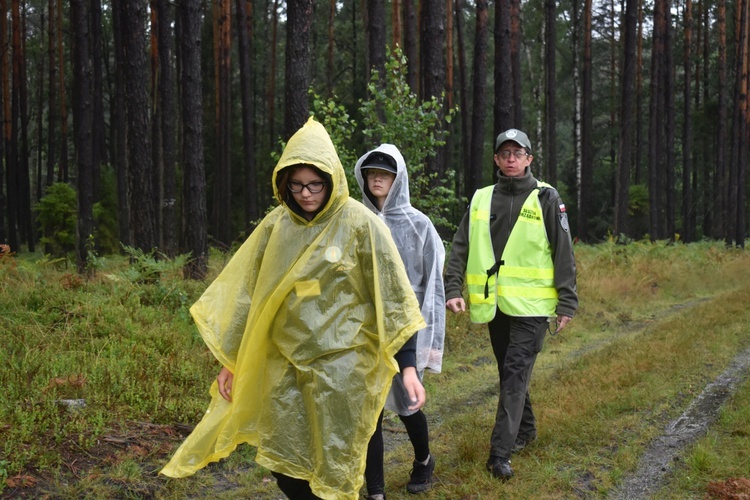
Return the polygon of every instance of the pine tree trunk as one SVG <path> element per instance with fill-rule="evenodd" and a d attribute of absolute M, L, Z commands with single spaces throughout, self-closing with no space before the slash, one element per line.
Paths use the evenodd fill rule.
<path fill-rule="evenodd" d="M 130 205 L 130 220 L 132 227 L 133 246 L 147 254 L 157 247 L 156 220 L 156 212 L 153 179 L 155 166 L 152 165 L 151 146 L 149 139 L 149 106 L 147 84 L 145 33 L 144 34 L 146 7 L 140 0 L 124 0 L 122 6 L 122 19 L 123 45 L 125 61 L 123 78 L 125 82 L 125 96 L 127 120 L 128 170 Z"/>
<path fill-rule="evenodd" d="M 313 15 L 313 0 L 288 0 L 287 5 L 287 28 L 286 38 L 287 42 L 285 76 L 285 109 L 284 140 L 288 140 L 308 119 L 308 91 L 310 84 L 310 50 L 311 30 Z"/>
<path fill-rule="evenodd" d="M 472 128 L 470 154 L 471 173 L 467 181 L 467 193 L 471 193 L 483 186 L 483 174 L 489 162 L 485 159 L 483 148 L 485 141 L 486 93 L 485 76 L 487 72 L 488 19 L 489 15 L 489 8 L 487 0 L 476 0 L 476 20 L 474 61 L 472 78 L 473 78 Z"/>
<path fill-rule="evenodd" d="M 629 194 L 632 160 L 632 150 L 633 112 L 636 62 L 637 0 L 626 0 L 624 23 L 624 34 L 621 95 L 618 157 L 615 196 L 615 215 L 614 234 L 616 238 L 622 235 L 633 237 L 628 220 L 629 204 Z"/>
<path fill-rule="evenodd" d="M 252 9 L 252 0 L 236 0 L 236 11 L 238 42 L 238 52 L 240 72 L 240 83 L 242 124 L 244 189 L 244 221 L 246 225 L 259 218 L 259 212 L 257 198 L 256 173 L 254 149 L 254 125 L 253 75 L 254 71 L 252 55 L 253 24 Z"/>
<path fill-rule="evenodd" d="M 181 110 L 183 138 L 182 162 L 183 168 L 183 239 L 182 251 L 192 255 L 184 269 L 185 278 L 200 280 L 206 276 L 208 264 L 206 186 L 204 166 L 202 107 L 201 32 L 201 0 L 183 0 L 177 5 L 180 29 L 180 63 L 181 73 L 178 80 L 181 88 Z"/>

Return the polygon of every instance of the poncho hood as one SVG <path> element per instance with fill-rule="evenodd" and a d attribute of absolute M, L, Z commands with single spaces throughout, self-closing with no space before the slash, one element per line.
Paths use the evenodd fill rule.
<path fill-rule="evenodd" d="M 272 181 L 274 195 L 278 202 L 295 212 L 287 203 L 287 193 L 279 192 L 279 175 L 283 169 L 302 164 L 314 166 L 330 177 L 330 196 L 327 203 L 310 223 L 320 223 L 330 217 L 344 205 L 349 196 L 349 192 L 344 169 L 329 135 L 323 126 L 311 117 L 289 140 L 273 172 Z"/>
<path fill-rule="evenodd" d="M 231 404 L 219 395 L 216 381 L 211 387 L 212 400 L 204 417 L 161 472 L 170 477 L 184 477 L 211 463 L 227 456 L 242 442 L 257 447 L 256 461 L 267 469 L 308 481 L 315 495 L 328 499 L 357 499 L 363 480 L 367 447 L 398 366 L 392 357 L 415 332 L 426 326 L 419 313 L 419 305 L 387 227 L 360 203 L 349 197 L 343 169 L 325 129 L 312 119 L 291 138 L 274 171 L 273 181 L 276 197 L 283 203 L 267 215 L 189 311 L 211 353 L 234 374 Z M 313 165 L 331 177 L 331 199 L 310 222 L 286 206 L 276 187 L 276 177 L 284 168 L 301 163 Z"/>
<path fill-rule="evenodd" d="M 441 372 L 444 346 L 445 328 L 445 296 L 442 276 L 445 257 L 445 247 L 433 224 L 425 214 L 411 205 L 409 188 L 408 171 L 403 156 L 395 145 L 385 143 L 361 156 L 355 166 L 355 176 L 363 196 L 363 204 L 384 221 L 389 228 L 404 263 L 411 285 L 419 300 L 422 314 L 428 326 L 419 332 L 417 340 L 417 370 L 421 372 L 426 369 L 435 372 Z M 383 153 L 389 155 L 396 161 L 397 169 L 396 176 L 381 209 L 376 206 L 375 199 L 367 187 L 367 181 L 362 173 L 364 161 L 373 153 Z"/>

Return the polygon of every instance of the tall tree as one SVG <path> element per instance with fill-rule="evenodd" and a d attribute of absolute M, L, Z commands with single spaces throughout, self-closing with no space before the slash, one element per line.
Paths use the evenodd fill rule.
<path fill-rule="evenodd" d="M 667 0 L 656 0 L 654 6 L 654 27 L 652 37 L 652 44 L 649 119 L 649 207 L 650 235 L 652 240 L 663 238 L 664 232 L 663 227 L 664 213 L 661 206 L 662 194 L 662 174 L 659 170 L 664 168 L 664 147 L 666 140 L 663 128 L 665 107 L 664 87 L 666 67 L 664 67 L 665 51 L 666 22 Z"/>
<path fill-rule="evenodd" d="M 592 207 L 593 193 L 593 172 L 594 168 L 593 147 L 593 98 L 592 77 L 593 73 L 592 56 L 592 0 L 584 0 L 583 47 L 583 58 L 581 100 L 581 169 L 579 190 L 578 233 L 580 238 L 587 242 L 591 237 L 590 219 L 594 216 Z"/>
<path fill-rule="evenodd" d="M 58 93 L 60 100 L 60 113 L 59 117 L 61 126 L 61 131 L 59 140 L 60 150 L 60 165 L 58 171 L 58 182 L 68 182 L 69 178 L 68 161 L 68 121 L 67 98 L 66 84 L 65 77 L 64 36 L 63 22 L 64 14 L 63 10 L 65 2 L 58 0 L 57 5 L 57 24 L 56 35 L 57 55 L 59 66 L 58 73 Z"/>
<path fill-rule="evenodd" d="M 123 49 L 125 61 L 123 76 L 125 84 L 125 95 L 127 122 L 128 166 L 128 180 L 130 200 L 130 216 L 133 246 L 148 253 L 157 247 L 156 220 L 156 211 L 153 181 L 153 169 L 149 136 L 149 104 L 148 100 L 145 35 L 146 17 L 146 6 L 140 0 L 123 0 L 121 25 L 123 34 Z"/>
<path fill-rule="evenodd" d="M 29 116 L 28 111 L 28 93 L 26 69 L 26 49 L 25 8 L 23 14 L 20 0 L 14 0 L 12 13 L 13 31 L 13 66 L 14 92 L 18 93 L 17 100 L 18 134 L 14 134 L 18 139 L 18 186 L 20 190 L 20 201 L 18 214 L 21 238 L 27 243 L 29 252 L 35 252 L 35 235 L 31 219 L 31 185 L 29 160 L 30 152 L 28 133 Z"/>
<path fill-rule="evenodd" d="M 666 234 L 662 236 L 674 242 L 676 227 L 675 144 L 676 117 L 675 106 L 674 64 L 672 50 L 672 25 L 670 8 L 671 4 L 667 3 L 664 10 L 665 43 L 663 77 L 664 75 L 665 105 L 665 115 L 666 121 L 664 125 L 665 147 L 664 179 L 663 184 L 665 190 Z"/>
<path fill-rule="evenodd" d="M 737 43 L 735 53 L 734 107 L 732 114 L 732 127 L 733 125 L 731 160 L 729 164 L 726 220 L 727 224 L 724 240 L 727 246 L 735 246 L 744 248 L 744 242 L 746 234 L 745 221 L 745 175 L 747 159 L 748 126 L 748 79 L 750 68 L 750 48 L 748 47 L 750 30 L 750 16 L 748 11 L 750 3 L 746 0 L 739 0 L 736 4 L 736 29 Z"/>
<path fill-rule="evenodd" d="M 174 37 L 172 29 L 173 19 L 173 11 L 172 2 L 165 0 L 158 0 L 156 6 L 158 13 L 158 39 L 159 75 L 157 88 L 159 97 L 157 105 L 160 109 L 160 132 L 162 176 L 162 203 L 161 210 L 162 246 L 166 255 L 176 256 L 178 248 L 178 224 L 176 182 L 175 147 L 175 131 L 176 115 L 174 93 L 173 62 L 173 43 Z"/>
<path fill-rule="evenodd" d="M 545 84 L 544 91 L 545 95 L 544 122 L 544 143 L 546 152 L 543 157 L 544 163 L 544 179 L 555 186 L 557 182 L 557 148 L 556 144 L 557 130 L 556 124 L 557 120 L 557 114 L 556 91 L 557 87 L 556 78 L 556 59 L 557 41 L 556 28 L 557 22 L 556 18 L 557 10 L 555 0 L 545 0 L 544 6 L 545 18 L 545 41 L 544 45 L 545 55 Z"/>
<path fill-rule="evenodd" d="M 495 4 L 495 27 L 494 31 L 495 37 L 494 73 L 495 77 L 494 100 L 494 133 L 497 134 L 511 127 L 522 127 L 513 121 L 513 107 L 514 99 L 512 83 L 511 44 L 511 13 L 510 0 L 497 0 Z"/>
<path fill-rule="evenodd" d="M 420 75 L 419 68 L 420 64 L 418 55 L 417 16 L 414 4 L 415 0 L 401 0 L 403 11 L 403 43 L 404 55 L 406 56 L 408 64 L 406 78 L 407 82 L 414 93 L 419 93 L 419 83 Z"/>
<path fill-rule="evenodd" d="M 510 51 L 512 82 L 512 86 L 513 90 L 512 94 L 513 102 L 512 108 L 513 112 L 513 125 L 519 127 L 525 127 L 523 119 L 522 92 L 522 84 L 523 78 L 521 72 L 521 31 L 520 8 L 520 0 L 509 0 L 510 8 Z"/>
<path fill-rule="evenodd" d="M 269 145 L 272 150 L 275 146 L 276 138 L 276 125 L 275 121 L 276 99 L 276 83 L 277 61 L 277 40 L 279 0 L 273 0 L 271 15 L 270 26 L 271 31 L 269 48 L 270 48 L 268 77 L 266 87 L 267 120 L 269 137 Z"/>
<path fill-rule="evenodd" d="M 366 18 L 366 32 L 368 36 L 367 51 L 367 55 L 366 59 L 368 66 L 368 82 L 375 73 L 377 75 L 376 86 L 381 90 L 385 88 L 386 82 L 385 68 L 386 52 L 386 37 L 385 4 L 384 0 L 369 0 L 367 3 Z M 385 115 L 381 105 L 379 103 L 375 110 L 381 122 L 385 122 Z M 371 139 L 376 145 L 382 140 L 381 139 L 376 133 Z"/>
<path fill-rule="evenodd" d="M 91 12 L 88 0 L 71 0 L 71 25 L 73 29 L 73 71 L 74 75 L 73 96 L 73 116 L 78 194 L 78 210 L 76 244 L 76 261 L 79 274 L 90 274 L 93 270 L 87 263 L 89 239 L 93 236 L 94 227 L 93 214 L 93 180 L 92 159 L 93 143 L 92 139 L 93 117 L 92 89 L 93 83 L 91 53 L 91 35 L 90 30 Z"/>
<path fill-rule="evenodd" d="M 304 124 L 308 117 L 309 106 L 308 101 L 308 91 L 310 84 L 310 40 L 313 15 L 313 0 L 287 0 L 287 30 L 286 37 L 287 43 L 285 64 L 285 128 L 284 139 L 287 140 Z"/>
<path fill-rule="evenodd" d="M 718 83 L 717 87 L 718 115 L 716 131 L 716 166 L 714 180 L 714 197 L 713 212 L 715 216 L 713 238 L 724 238 L 726 234 L 725 229 L 726 225 L 727 195 L 729 183 L 726 152 L 727 136 L 726 124 L 727 120 L 726 112 L 727 92 L 726 21 L 726 0 L 718 0 L 717 7 L 718 42 L 718 59 L 717 63 Z"/>
<path fill-rule="evenodd" d="M 90 0 L 91 5 L 90 9 L 91 27 L 90 31 L 91 41 L 92 91 L 92 118 L 93 122 L 92 135 L 92 173 L 93 199 L 94 203 L 99 202 L 102 196 L 101 191 L 101 164 L 106 161 L 106 150 L 103 85 L 102 63 L 103 57 L 102 9 L 101 0 Z"/>
<path fill-rule="evenodd" d="M 471 125 L 469 117 L 469 82 L 467 65 L 466 60 L 466 49 L 464 41 L 464 34 L 465 30 L 463 25 L 464 17 L 464 4 L 462 0 L 455 0 L 456 29 L 458 46 L 460 89 L 461 129 L 461 142 L 462 176 L 456 176 L 461 178 L 463 191 L 457 186 L 456 193 L 463 192 L 467 198 L 474 193 L 469 191 L 469 180 L 472 174 L 471 153 L 470 149 Z"/>
<path fill-rule="evenodd" d="M 693 148 L 692 125 L 692 110 L 691 106 L 692 100 L 691 90 L 692 76 L 691 72 L 692 66 L 692 23 L 692 0 L 685 0 L 684 21 L 683 80 L 683 115 L 682 154 L 682 218 L 683 222 L 682 239 L 686 242 L 691 242 L 695 240 L 695 210 L 693 201 L 692 182 L 692 170 L 693 163 L 692 152 Z"/>
<path fill-rule="evenodd" d="M 56 94 L 57 86 L 57 81 L 56 72 L 58 64 L 55 55 L 56 42 L 57 9 L 55 0 L 48 0 L 48 15 L 49 19 L 48 28 L 48 43 L 47 47 L 48 61 L 48 90 L 47 113 L 47 168 L 45 182 L 45 186 L 50 186 L 54 181 L 56 140 L 57 114 Z"/>
<path fill-rule="evenodd" d="M 114 157 L 114 163 L 117 180 L 117 196 L 118 236 L 122 245 L 131 246 L 130 211 L 130 202 L 128 194 L 128 170 L 127 159 L 128 155 L 127 140 L 127 110 L 125 100 L 125 57 L 122 26 L 122 1 L 114 1 L 112 8 L 113 30 L 115 62 L 114 72 L 115 76 L 114 81 L 113 112 L 111 123 L 113 129 Z"/>
<path fill-rule="evenodd" d="M 335 25 L 337 6 L 337 0 L 329 0 L 328 21 L 328 41 L 326 59 L 326 78 L 327 96 L 332 97 L 334 92 L 335 66 L 334 62 L 335 34 Z"/>
<path fill-rule="evenodd" d="M 446 65 L 444 53 L 445 41 L 445 0 L 422 0 L 421 4 L 420 43 L 420 69 L 421 83 L 420 87 L 422 100 L 429 100 L 434 97 L 442 101 L 445 88 L 445 69 Z M 438 148 L 435 155 L 427 158 L 427 173 L 438 173 L 438 177 L 442 178 L 445 170 L 444 154 L 442 148 Z M 437 130 L 436 134 L 442 137 L 443 131 Z"/>
<path fill-rule="evenodd" d="M 180 63 L 181 73 L 178 80 L 181 88 L 181 113 L 183 137 L 182 142 L 182 162 L 184 175 L 183 188 L 183 239 L 182 251 L 191 253 L 191 258 L 185 266 L 184 274 L 187 279 L 202 279 L 206 276 L 208 264 L 207 220 L 206 197 L 206 183 L 204 167 L 202 112 L 201 29 L 201 0 L 182 0 L 177 6 L 180 30 Z"/>
<path fill-rule="evenodd" d="M 386 37 L 385 4 L 385 0 L 369 0 L 367 3 L 367 25 L 366 30 L 368 34 L 368 42 L 367 46 L 368 52 L 369 69 L 368 74 L 373 71 L 377 71 L 379 85 L 382 89 L 385 84 Z"/>
<path fill-rule="evenodd" d="M 624 34 L 621 85 L 621 95 L 618 156 L 615 195 L 615 212 L 614 233 L 617 237 L 630 234 L 628 222 L 630 177 L 631 177 L 632 155 L 633 110 L 635 86 L 636 62 L 636 41 L 638 0 L 626 0 L 624 20 Z"/>
<path fill-rule="evenodd" d="M 231 0 L 222 0 L 214 3 L 214 21 L 215 25 L 214 42 L 215 49 L 216 135 L 216 167 L 214 177 L 214 183 L 212 221 L 214 239 L 226 249 L 230 248 L 233 237 L 231 222 L 231 188 L 232 184 L 231 173 L 231 105 L 230 90 L 231 18 Z"/>
<path fill-rule="evenodd" d="M 240 87 L 242 110 L 242 130 L 244 186 L 245 211 L 244 215 L 245 223 L 258 219 L 260 214 L 257 199 L 256 173 L 255 160 L 254 117 L 253 80 L 254 68 L 252 54 L 253 24 L 252 0 L 236 0 L 236 9 L 238 49 L 240 72 Z M 332 47 L 332 33 L 330 42 Z"/>
<path fill-rule="evenodd" d="M 486 165 L 484 154 L 486 105 L 486 81 L 487 63 L 488 27 L 489 8 L 487 0 L 476 0 L 476 25 L 474 51 L 473 79 L 472 128 L 470 151 L 470 163 L 471 167 L 470 174 L 466 181 L 466 193 L 467 198 L 483 185 L 483 172 Z"/>
<path fill-rule="evenodd" d="M 1 51 L 0 60 L 0 77 L 2 81 L 3 105 L 3 145 L 4 161 L 5 172 L 6 194 L 6 213 L 8 230 L 7 241 L 13 251 L 17 251 L 19 246 L 18 231 L 18 196 L 17 173 L 13 151 L 12 125 L 11 104 L 12 100 L 10 80 L 9 81 L 10 67 L 9 55 L 11 51 L 8 42 L 8 28 L 7 15 L 2 15 L 0 19 L 0 47 Z M 8 12 L 6 0 L 0 0 L 0 11 L 4 14 Z"/>

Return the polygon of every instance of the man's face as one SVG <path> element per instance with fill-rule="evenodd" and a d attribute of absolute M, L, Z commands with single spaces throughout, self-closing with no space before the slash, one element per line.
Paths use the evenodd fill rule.
<path fill-rule="evenodd" d="M 499 167 L 503 175 L 510 177 L 519 177 L 524 175 L 525 169 L 531 163 L 533 156 L 528 154 L 522 146 L 512 141 L 507 141 L 500 146 L 494 156 L 495 164 Z"/>

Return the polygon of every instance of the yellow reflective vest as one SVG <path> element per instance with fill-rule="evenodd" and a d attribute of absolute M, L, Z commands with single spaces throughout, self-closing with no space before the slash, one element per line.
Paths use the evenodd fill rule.
<path fill-rule="evenodd" d="M 470 206 L 469 237 L 469 252 L 466 271 L 466 280 L 469 296 L 471 322 L 484 323 L 493 320 L 497 307 L 505 314 L 511 316 L 554 316 L 558 296 L 554 284 L 554 269 L 551 246 L 548 239 L 538 194 L 541 187 L 552 187 L 547 184 L 539 182 L 526 199 L 512 230 L 500 261 L 496 262 L 490 231 L 490 213 L 494 185 L 476 191 Z"/>

